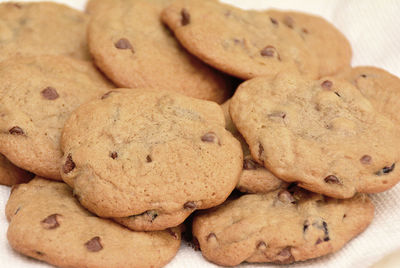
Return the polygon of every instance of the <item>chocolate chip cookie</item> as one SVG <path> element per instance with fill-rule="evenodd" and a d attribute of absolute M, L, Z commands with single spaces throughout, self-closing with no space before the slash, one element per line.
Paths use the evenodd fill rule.
<path fill-rule="evenodd" d="M 287 27 L 281 25 L 263 11 L 246 11 L 219 2 L 215 0 L 179 0 L 174 2 L 163 11 L 162 20 L 168 25 L 182 45 L 191 53 L 212 66 L 229 74 L 243 79 L 247 79 L 259 76 L 274 76 L 281 71 L 297 71 L 315 78 L 318 76 L 318 58 L 314 52 L 308 48 L 298 33 Z"/>
<path fill-rule="evenodd" d="M 72 187 L 82 205 L 101 217 L 115 218 L 119 222 L 134 230 L 158 230 L 178 225 L 191 213 L 197 209 L 203 209 L 215 206 L 223 202 L 237 185 L 243 162 L 240 144 L 224 127 L 225 123 L 222 110 L 216 103 L 192 98 L 166 91 L 153 91 L 149 89 L 116 89 L 97 99 L 81 106 L 74 112 L 65 124 L 61 144 L 64 153 L 61 169 L 62 179 Z"/>
<path fill-rule="evenodd" d="M 380 68 L 369 66 L 362 66 L 349 69 L 337 75 L 347 80 L 359 89 L 364 96 L 372 102 L 376 109 L 384 114 L 396 122 L 400 122 L 400 114 L 398 110 L 400 106 L 400 80 L 399 78 Z"/>
<path fill-rule="evenodd" d="M 82 59 L 90 59 L 86 38 L 86 30 L 89 19 L 88 15 L 73 9 L 65 5 L 47 2 L 33 3 L 26 3 L 6 2 L 0 4 L 0 61 L 15 56 L 58 55 L 64 55 Z"/>
<path fill-rule="evenodd" d="M 358 194 L 351 199 L 339 200 L 312 193 L 295 186 L 291 186 L 287 189 L 282 189 L 263 195 L 245 195 L 236 200 L 227 202 L 217 208 L 195 215 L 193 222 L 193 234 L 198 240 L 203 256 L 210 261 L 223 266 L 234 266 L 244 262 L 256 263 L 263 262 L 272 262 L 282 264 L 286 264 L 318 257 L 337 251 L 366 228 L 372 220 L 374 215 L 374 206 L 366 195 Z"/>
<path fill-rule="evenodd" d="M 161 267 L 167 264 L 175 255 L 179 248 L 181 239 L 181 233 L 179 227 L 157 232 L 135 232 L 121 226 L 109 220 L 96 217 L 80 206 L 73 196 L 70 188 L 64 183 L 45 180 L 38 177 L 27 184 L 20 184 L 12 192 L 6 208 L 6 215 L 10 222 L 7 234 L 8 241 L 15 250 L 23 254 L 49 263 L 61 267 L 102 267 L 106 268 L 117 267 Z"/>
<path fill-rule="evenodd" d="M 282 27 L 286 27 L 296 32 L 303 39 L 310 51 L 312 51 L 317 55 L 319 63 L 319 76 L 321 77 L 335 74 L 344 69 L 350 67 L 352 52 L 351 46 L 349 42 L 346 38 L 337 28 L 322 17 L 312 15 L 299 12 L 287 12 L 275 10 L 269 10 L 265 13 L 278 24 Z"/>
<path fill-rule="evenodd" d="M 188 96 L 223 103 L 231 94 L 231 89 L 225 76 L 213 70 L 194 57 L 189 54 L 181 47 L 172 34 L 162 23 L 160 19 L 160 14 L 165 5 L 172 1 L 166 0 L 119 0 L 115 1 L 107 0 L 93 0 L 87 5 L 92 18 L 89 28 L 88 40 L 90 49 L 96 63 L 103 72 L 120 87 L 134 88 L 147 87 L 162 89 L 178 92 Z"/>
<path fill-rule="evenodd" d="M 311 80 L 296 74 L 282 73 L 273 79 L 265 78 L 255 78 L 244 83 L 240 86 L 231 100 L 230 113 L 234 123 L 249 145 L 252 155 L 257 162 L 265 166 L 280 178 L 288 182 L 299 182 L 299 186 L 315 192 L 338 198 L 349 198 L 357 192 L 372 193 L 384 191 L 395 185 L 400 179 L 400 169 L 397 167 L 400 155 L 400 135 L 398 125 L 377 111 L 369 101 L 350 82 L 329 76 L 318 80 Z"/>
<path fill-rule="evenodd" d="M 30 173 L 17 167 L 11 163 L 8 159 L 1 154 L 0 155 L 0 184 L 10 186 L 21 183 L 28 182 L 33 176 L 34 175 Z"/>
<path fill-rule="evenodd" d="M 100 96 L 112 86 L 97 70 L 91 63 L 61 56 L 38 56 L 36 57 L 23 57 L 11 58 L 0 63 L 0 153 L 4 154 L 10 161 L 19 167 L 44 177 L 54 179 L 61 179 L 59 172 L 59 162 L 62 155 L 59 146 L 61 131 L 65 121 L 73 110 L 83 103 L 93 98 Z"/>
<path fill-rule="evenodd" d="M 232 133 L 236 139 L 240 141 L 244 155 L 243 168 L 238 184 L 236 187 L 239 191 L 243 192 L 252 193 L 267 193 L 276 189 L 282 186 L 283 181 L 278 178 L 267 169 L 254 160 L 250 152 L 249 147 L 246 142 L 233 123 L 229 113 L 229 107 L 230 99 L 220 106 L 224 112 L 225 119 L 226 125 L 226 129 Z"/>

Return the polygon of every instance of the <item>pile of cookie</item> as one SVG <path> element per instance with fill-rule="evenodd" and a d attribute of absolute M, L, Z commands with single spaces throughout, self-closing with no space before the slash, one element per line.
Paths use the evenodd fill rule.
<path fill-rule="evenodd" d="M 13 186 L 6 210 L 9 227 L 7 235 L 10 245 L 18 252 L 60 267 L 160 267 L 166 265 L 178 252 L 183 231 L 190 235 L 206 259 L 216 264 L 231 266 L 246 262 L 292 263 L 322 256 L 336 251 L 368 227 L 374 216 L 374 206 L 367 194 L 388 190 L 399 181 L 400 135 L 399 123 L 400 79 L 375 67 L 350 67 L 352 47 L 344 36 L 332 25 L 322 18 L 307 14 L 274 10 L 246 11 L 212 0 L 90 0 L 85 14 L 56 3 L 0 3 L 0 163 L 0 183 Z"/>

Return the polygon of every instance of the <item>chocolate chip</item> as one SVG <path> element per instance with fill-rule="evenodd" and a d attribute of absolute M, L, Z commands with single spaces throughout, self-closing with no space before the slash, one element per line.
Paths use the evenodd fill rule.
<path fill-rule="evenodd" d="M 178 239 L 178 235 L 170 228 L 168 228 L 167 231 L 172 237 L 173 235 L 173 237 L 176 241 Z"/>
<path fill-rule="evenodd" d="M 46 99 L 50 100 L 54 100 L 58 98 L 59 98 L 59 94 L 57 93 L 56 89 L 55 89 L 51 87 L 47 87 L 41 91 L 41 95 Z"/>
<path fill-rule="evenodd" d="M 218 141 L 218 138 L 214 132 L 209 132 L 205 134 L 201 137 L 201 141 L 206 142 L 214 142 Z"/>
<path fill-rule="evenodd" d="M 328 176 L 323 180 L 327 183 L 332 184 L 341 184 L 339 179 L 335 176 L 334 175 L 330 175 Z"/>
<path fill-rule="evenodd" d="M 209 233 L 207 237 L 206 236 L 206 241 L 208 241 L 213 238 L 217 239 L 216 238 L 216 237 L 215 233 Z"/>
<path fill-rule="evenodd" d="M 368 155 L 365 155 L 360 158 L 360 162 L 363 164 L 370 164 L 372 160 L 372 157 Z"/>
<path fill-rule="evenodd" d="M 292 29 L 293 29 L 294 25 L 294 21 L 292 17 L 288 16 L 286 16 L 283 21 L 284 24 L 288 27 Z"/>
<path fill-rule="evenodd" d="M 102 100 L 107 98 L 107 96 L 108 98 L 110 94 L 116 91 L 110 91 L 106 93 L 101 97 Z"/>
<path fill-rule="evenodd" d="M 189 201 L 184 204 L 184 209 L 195 209 L 197 207 L 195 203 L 193 201 Z"/>
<path fill-rule="evenodd" d="M 13 126 L 15 127 L 12 127 L 9 131 L 10 134 L 15 135 L 23 135 L 25 134 L 23 130 L 19 127 L 17 126 Z"/>
<path fill-rule="evenodd" d="M 14 215 L 18 215 L 16 214 L 20 211 L 21 207 L 18 207 L 15 212 Z"/>
<path fill-rule="evenodd" d="M 393 171 L 395 167 L 395 163 L 394 163 L 389 167 L 387 166 L 383 168 L 377 172 L 375 174 L 379 176 L 388 174 L 389 173 Z"/>
<path fill-rule="evenodd" d="M 341 97 L 341 95 L 337 92 L 333 92 L 339 97 Z"/>
<path fill-rule="evenodd" d="M 40 256 L 44 256 L 45 254 L 43 252 L 39 251 L 34 251 L 35 253 L 36 254 Z"/>
<path fill-rule="evenodd" d="M 294 262 L 295 260 L 291 253 L 291 247 L 285 247 L 277 256 L 277 261 L 281 263 L 282 264 L 286 264 Z"/>
<path fill-rule="evenodd" d="M 277 52 L 275 48 L 275 47 L 268 45 L 270 46 L 267 46 L 260 51 L 261 56 L 266 57 L 273 57 Z"/>
<path fill-rule="evenodd" d="M 310 224 L 308 220 L 305 220 L 303 224 L 303 233 L 306 232 Z"/>
<path fill-rule="evenodd" d="M 150 219 L 150 222 L 152 222 L 158 217 L 158 213 L 156 211 L 152 210 L 144 212 L 147 214 Z"/>
<path fill-rule="evenodd" d="M 76 166 L 72 159 L 72 157 L 70 153 L 69 155 L 68 155 L 63 167 L 63 171 L 66 175 L 67 174 L 73 170 Z"/>
<path fill-rule="evenodd" d="M 262 144 L 260 142 L 259 146 L 259 150 L 258 154 L 259 160 L 263 160 L 261 158 L 263 154 L 264 150 L 264 148 Z"/>
<path fill-rule="evenodd" d="M 322 243 L 322 242 L 321 238 L 318 238 L 315 244 L 317 245 L 321 243 Z"/>
<path fill-rule="evenodd" d="M 330 80 L 326 80 L 322 82 L 321 85 L 323 88 L 330 90 L 333 84 Z"/>
<path fill-rule="evenodd" d="M 111 152 L 110 155 L 110 156 L 112 159 L 116 159 L 118 157 L 118 153 L 114 151 L 115 152 Z"/>
<path fill-rule="evenodd" d="M 286 115 L 286 113 L 282 112 L 278 111 L 280 112 L 274 112 L 270 114 L 268 114 L 268 117 L 279 117 L 283 119 L 285 119 Z"/>
<path fill-rule="evenodd" d="M 243 168 L 246 170 L 255 170 L 259 167 L 261 166 L 258 163 L 251 159 L 245 159 L 243 163 Z"/>
<path fill-rule="evenodd" d="M 327 224 L 324 220 L 322 223 L 325 237 L 324 240 L 324 241 L 328 241 L 329 239 L 329 234 Z M 325 239 L 328 238 L 328 240 Z"/>
<path fill-rule="evenodd" d="M 364 78 L 368 77 L 367 76 L 366 74 L 361 74 L 360 76 Z"/>
<path fill-rule="evenodd" d="M 130 49 L 134 54 L 134 50 L 133 47 L 128 39 L 124 38 L 122 38 L 116 42 L 115 45 L 116 48 L 125 50 L 126 49 Z"/>
<path fill-rule="evenodd" d="M 324 240 L 325 242 L 330 241 L 330 237 L 324 237 Z"/>
<path fill-rule="evenodd" d="M 276 19 L 271 17 L 270 19 L 272 24 L 273 23 L 275 25 L 279 25 L 278 21 Z"/>
<path fill-rule="evenodd" d="M 96 236 L 97 237 L 94 237 L 90 240 L 88 241 L 84 244 L 86 247 L 88 251 L 93 252 L 97 252 L 103 249 L 103 247 L 101 243 L 100 237 Z"/>
<path fill-rule="evenodd" d="M 257 249 L 260 250 L 266 250 L 267 248 L 267 246 L 265 242 L 264 241 L 260 241 L 257 245 Z"/>
<path fill-rule="evenodd" d="M 62 216 L 58 214 L 54 214 L 50 215 L 43 220 L 41 222 L 42 227 L 46 229 L 54 229 L 58 227 L 59 227 L 60 223 L 59 225 L 58 219 Z"/>
<path fill-rule="evenodd" d="M 152 162 L 152 159 L 150 155 L 147 155 L 146 160 L 148 163 Z"/>
<path fill-rule="evenodd" d="M 295 201 L 295 200 L 291 194 L 287 191 L 286 190 L 282 190 L 278 193 L 278 197 L 281 202 L 286 203 L 294 203 Z"/>
<path fill-rule="evenodd" d="M 183 8 L 181 11 L 181 25 L 184 26 L 189 24 L 190 22 L 190 18 L 191 20 L 190 14 L 187 9 Z"/>

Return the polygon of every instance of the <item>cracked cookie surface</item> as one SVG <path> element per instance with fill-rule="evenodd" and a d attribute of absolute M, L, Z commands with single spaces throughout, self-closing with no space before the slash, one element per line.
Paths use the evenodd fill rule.
<path fill-rule="evenodd" d="M 395 185 L 400 180 L 400 169 L 397 167 L 400 155 L 400 148 L 397 146 L 400 142 L 399 128 L 394 122 L 377 111 L 369 101 L 350 82 L 332 77 L 327 77 L 320 80 L 311 80 L 295 74 L 282 73 L 273 79 L 265 78 L 255 78 L 244 83 L 240 86 L 231 100 L 230 111 L 233 121 L 249 145 L 252 155 L 257 162 L 262 164 L 283 180 L 290 182 L 299 182 L 299 186 L 315 192 L 338 198 L 349 198 L 357 192 L 370 193 L 385 191 Z"/>
<path fill-rule="evenodd" d="M 91 63 L 61 56 L 38 56 L 36 57 L 22 57 L 9 59 L 0 63 L 0 89 L 0 152 L 16 165 L 35 174 L 48 178 L 60 180 L 59 165 L 61 154 L 59 142 L 63 126 L 70 113 L 81 104 L 93 98 L 100 96 L 112 86 Z"/>
<path fill-rule="evenodd" d="M 215 101 L 221 103 L 231 95 L 231 89 L 229 83 L 225 76 L 212 69 L 188 53 L 176 40 L 173 35 L 161 21 L 160 16 L 162 9 L 172 1 L 166 0 L 93 0 L 88 3 L 87 8 L 92 17 L 89 27 L 88 39 L 90 50 L 99 68 L 120 87 L 135 88 L 149 87 L 178 92 L 191 97 Z"/>
<path fill-rule="evenodd" d="M 73 196 L 71 189 L 65 183 L 50 181 L 37 177 L 27 184 L 21 184 L 13 189 L 6 207 L 6 215 L 10 223 L 7 234 L 10 245 L 17 251 L 25 255 L 50 263 L 59 267 L 102 267 L 106 268 L 115 267 L 161 267 L 167 264 L 175 255 L 179 248 L 181 239 L 181 232 L 179 227 L 157 232 L 134 232 L 109 220 L 96 217 L 83 208 Z"/>
<path fill-rule="evenodd" d="M 63 180 L 71 186 L 82 204 L 91 211 L 100 216 L 114 218 L 126 218 L 116 220 L 135 230 L 155 230 L 177 225 L 196 209 L 203 209 L 215 206 L 223 202 L 236 186 L 242 167 L 242 153 L 239 142 L 224 128 L 224 119 L 222 110 L 216 103 L 195 99 L 167 91 L 157 92 L 147 89 L 139 90 L 115 89 L 101 98 L 83 105 L 74 112 L 65 125 L 61 144 L 64 155 L 61 168 Z"/>
<path fill-rule="evenodd" d="M 86 38 L 86 30 L 89 19 L 88 15 L 61 4 L 41 2 L 43 3 L 18 3 L 8 2 L 0 4 L 0 61 L 15 56 L 58 55 L 63 55 L 86 60 L 90 59 Z"/>
<path fill-rule="evenodd" d="M 215 0 L 181 0 L 174 2 L 165 9 L 162 14 L 162 20 L 170 27 L 181 44 L 191 53 L 212 66 L 224 72 L 243 79 L 247 79 L 259 76 L 273 76 L 282 71 L 296 71 L 314 78 L 318 76 L 318 60 L 315 54 L 307 48 L 304 41 L 297 33 L 286 27 L 279 25 L 263 11 L 247 11 L 228 5 L 220 3 Z"/>
<path fill-rule="evenodd" d="M 280 189 L 267 194 L 253 194 L 245 195 L 236 200 L 230 201 L 216 208 L 196 214 L 193 221 L 193 234 L 199 242 L 202 253 L 205 258 L 220 265 L 229 266 L 234 266 L 244 262 L 272 262 L 282 264 L 286 264 L 318 257 L 337 251 L 366 228 L 372 220 L 374 215 L 374 206 L 366 195 L 358 194 L 351 199 L 339 200 L 312 193 L 295 186 L 290 186 L 286 189 Z"/>

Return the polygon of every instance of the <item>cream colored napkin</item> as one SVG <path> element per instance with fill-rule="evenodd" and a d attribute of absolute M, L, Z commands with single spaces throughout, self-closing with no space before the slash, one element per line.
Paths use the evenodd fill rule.
<path fill-rule="evenodd" d="M 400 1 L 394 0 L 384 0 L 380 1 L 372 0 L 288 0 L 224 0 L 223 2 L 231 3 L 246 9 L 264 9 L 269 8 L 288 9 L 307 12 L 322 16 L 339 28 L 351 42 L 353 49 L 353 66 L 364 65 L 372 65 L 383 68 L 400 77 Z M 376 216 L 373 222 L 365 232 L 353 240 L 337 253 L 310 261 L 292 265 L 290 267 L 309 267 L 356 268 L 368 267 L 400 247 L 400 185 L 390 191 L 372 196 L 374 202 L 376 206 Z M 4 215 L 4 208 L 9 195 L 9 188 L 0 186 L 0 267 L 26 268 L 37 267 L 51 267 L 45 264 L 24 257 L 13 251 L 9 246 L 6 239 L 6 232 L 8 224 Z M 176 257 L 167 267 L 175 268 L 218 267 L 204 260 L 200 252 L 194 251 L 183 241 L 181 249 Z M 63 2 L 77 8 L 83 9 L 85 0 L 65 0 L 56 2 Z M 267 264 L 254 265 L 244 264 L 240 267 L 275 267 Z M 396 266 L 400 268 L 400 263 Z"/>

